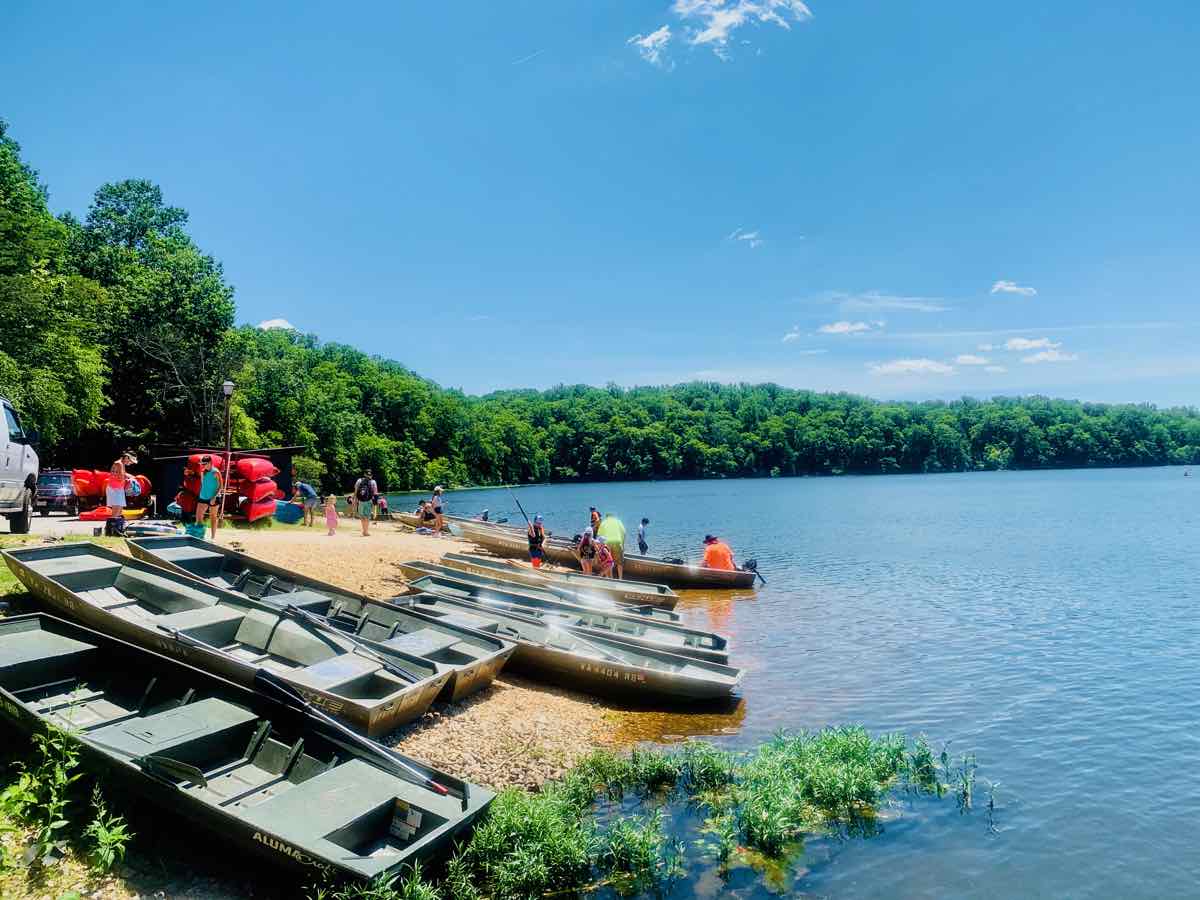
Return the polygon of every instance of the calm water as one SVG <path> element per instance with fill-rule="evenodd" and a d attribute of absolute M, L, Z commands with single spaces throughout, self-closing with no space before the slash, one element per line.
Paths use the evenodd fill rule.
<path fill-rule="evenodd" d="M 1195 607 L 1200 575 L 1200 477 L 1184 478 L 1182 469 L 1162 469 L 552 486 L 520 489 L 518 495 L 530 515 L 539 510 L 555 532 L 571 534 L 584 528 L 589 504 L 619 514 L 631 531 L 642 514 L 651 518 L 650 551 L 696 558 L 706 530 L 728 539 L 738 558 L 756 557 L 769 585 L 734 597 L 690 594 L 682 605 L 690 621 L 726 631 L 735 640 L 734 663 L 747 668 L 741 705 L 725 716 L 633 716 L 628 727 L 632 735 L 660 740 L 701 733 L 734 746 L 752 746 L 779 729 L 859 722 L 876 731 L 925 732 L 934 746 L 978 755 L 980 777 L 997 783 L 994 829 L 983 810 L 960 816 L 954 801 L 905 803 L 876 839 L 810 841 L 790 891 L 837 897 L 1200 897 L 1200 854 L 1194 832 L 1200 807 L 1200 627 Z M 768 896 L 771 888 L 752 872 L 741 872 L 727 885 L 701 875 L 686 891 L 696 896 Z M 453 513 L 520 516 L 506 491 L 471 491 L 451 497 Z"/>

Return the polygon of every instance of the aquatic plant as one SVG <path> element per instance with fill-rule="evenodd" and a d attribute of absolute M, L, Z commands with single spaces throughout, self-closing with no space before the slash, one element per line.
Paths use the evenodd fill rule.
<path fill-rule="evenodd" d="M 661 810 L 656 810 L 652 815 L 645 817 L 628 817 L 617 820 L 604 835 L 598 862 L 600 868 L 609 874 L 619 889 L 634 890 L 660 884 L 677 876 L 682 869 L 683 845 L 679 842 L 671 839 L 664 830 Z"/>
<path fill-rule="evenodd" d="M 686 791 L 692 795 L 724 789 L 733 782 L 737 774 L 737 761 L 734 754 L 717 748 L 711 744 L 699 741 L 688 741 L 676 755 L 681 780 Z"/>

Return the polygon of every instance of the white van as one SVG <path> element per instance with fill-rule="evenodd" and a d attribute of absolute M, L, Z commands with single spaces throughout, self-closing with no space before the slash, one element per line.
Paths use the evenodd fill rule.
<path fill-rule="evenodd" d="M 23 429 L 19 416 L 9 401 L 0 396 L 0 515 L 7 516 L 11 533 L 27 533 L 30 529 L 34 494 L 39 471 L 39 460 L 34 448 L 38 438 L 36 431 Z"/>

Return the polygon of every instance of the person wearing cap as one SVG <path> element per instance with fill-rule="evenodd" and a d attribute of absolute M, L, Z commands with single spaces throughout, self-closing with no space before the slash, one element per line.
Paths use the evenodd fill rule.
<path fill-rule="evenodd" d="M 530 561 L 534 568 L 540 568 L 544 558 L 544 546 L 546 535 L 541 514 L 536 514 L 532 522 L 528 525 L 527 532 Z"/>
<path fill-rule="evenodd" d="M 621 519 L 609 513 L 603 519 L 596 533 L 598 537 L 604 537 L 614 560 L 616 578 L 620 580 L 623 576 L 623 547 L 626 536 L 626 530 Z"/>
<path fill-rule="evenodd" d="M 223 485 L 221 474 L 215 467 L 212 456 L 206 455 L 200 458 L 201 471 L 200 480 L 200 486 L 195 514 L 195 521 L 202 527 L 206 517 L 210 520 L 211 535 L 214 540 L 216 535 L 218 514 L 221 501 Z"/>
<path fill-rule="evenodd" d="M 593 574 L 603 577 L 609 578 L 613 577 L 614 556 L 609 547 L 606 538 L 602 537 L 596 537 L 596 553 L 594 565 Z"/>
<path fill-rule="evenodd" d="M 444 488 L 440 485 L 436 485 L 433 491 L 431 499 L 431 503 L 435 517 L 434 528 L 435 534 L 440 535 L 444 528 L 444 516 L 446 509 L 446 504 L 444 498 Z"/>
<path fill-rule="evenodd" d="M 715 536 L 709 534 L 704 537 L 705 550 L 702 565 L 707 568 L 732 571 L 736 569 L 731 548 L 725 543 Z"/>

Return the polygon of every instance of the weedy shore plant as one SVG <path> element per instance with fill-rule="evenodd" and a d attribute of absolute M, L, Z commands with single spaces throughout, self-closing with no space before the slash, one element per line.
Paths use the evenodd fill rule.
<path fill-rule="evenodd" d="M 85 830 L 85 835 L 90 843 L 89 856 L 96 869 L 103 873 L 111 871 L 115 865 L 124 860 L 129 841 L 132 834 L 123 816 L 110 814 L 100 787 L 97 783 L 93 788 L 92 802 L 93 816 L 92 820 Z"/>

